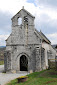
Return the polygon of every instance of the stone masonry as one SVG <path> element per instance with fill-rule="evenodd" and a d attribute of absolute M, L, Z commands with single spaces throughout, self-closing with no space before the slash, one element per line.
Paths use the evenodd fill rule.
<path fill-rule="evenodd" d="M 44 61 L 48 58 L 45 58 L 45 50 L 42 46 L 43 39 L 38 31 L 37 32 L 34 26 L 34 21 L 35 17 L 26 10 L 24 8 L 22 9 L 14 16 L 13 16 L 11 20 L 12 20 L 12 32 L 8 38 L 7 37 L 6 44 L 6 48 L 4 60 L 4 67 L 5 71 L 10 71 L 14 70 L 17 71 L 15 72 L 20 71 L 21 63 L 20 58 L 21 60 L 21 56 L 23 58 L 24 55 L 28 60 L 28 67 L 27 67 L 29 72 L 31 71 L 33 72 L 38 71 L 42 71 L 40 70 L 46 69 L 46 61 Z M 50 45 L 50 42 L 49 43 Z"/>

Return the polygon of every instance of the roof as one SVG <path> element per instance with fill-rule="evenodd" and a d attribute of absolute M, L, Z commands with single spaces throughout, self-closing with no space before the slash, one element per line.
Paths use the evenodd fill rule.
<path fill-rule="evenodd" d="M 50 44 L 51 43 L 47 37 L 41 32 L 39 32 L 36 28 L 35 31 L 38 36 L 40 36 L 40 38 Z"/>
<path fill-rule="evenodd" d="M 23 8 L 16 14 L 18 14 L 23 10 L 24 11 L 33 18 L 35 18 L 33 15 Z M 12 20 L 16 15 L 15 15 L 10 19 Z"/>
<path fill-rule="evenodd" d="M 41 40 L 41 37 L 39 32 L 36 28 L 35 31 L 35 32 L 38 37 L 40 37 Z"/>
<path fill-rule="evenodd" d="M 49 39 L 40 31 L 40 34 L 43 40 L 50 44 L 51 43 Z"/>

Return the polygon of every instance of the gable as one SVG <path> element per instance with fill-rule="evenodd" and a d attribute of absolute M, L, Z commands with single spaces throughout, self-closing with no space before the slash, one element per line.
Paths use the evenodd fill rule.
<path fill-rule="evenodd" d="M 33 15 L 26 10 L 25 9 L 21 9 L 18 13 L 11 18 L 11 21 L 14 17 L 15 19 L 15 16 L 21 17 L 19 16 L 23 13 L 22 12 L 27 14 L 28 15 L 33 18 L 35 18 Z"/>
<path fill-rule="evenodd" d="M 34 28 L 34 19 L 35 17 L 29 13 L 29 12 L 24 9 L 21 9 L 14 17 L 13 15 L 12 22 L 12 34 L 11 32 L 12 36 L 10 34 L 10 36 L 7 41 L 7 43 L 10 39 L 11 37 L 11 43 L 14 44 L 26 44 L 27 41 L 29 45 L 30 44 L 40 44 L 41 38 L 39 32 L 35 30 L 37 29 Z M 20 25 L 18 25 L 18 18 L 22 18 L 22 24 Z M 26 20 L 26 21 L 24 21 L 24 17 Z M 29 21 L 27 21 L 27 20 L 28 20 Z"/>
<path fill-rule="evenodd" d="M 29 25 L 33 25 L 34 23 L 34 21 L 35 17 L 29 13 L 29 12 L 24 9 L 22 9 L 14 16 L 13 16 L 11 20 L 12 20 L 12 26 L 16 26 L 20 24 L 18 24 L 18 19 L 21 18 L 22 18 L 22 26 L 24 23 L 24 17 L 27 17 L 28 19 L 28 21 Z"/>

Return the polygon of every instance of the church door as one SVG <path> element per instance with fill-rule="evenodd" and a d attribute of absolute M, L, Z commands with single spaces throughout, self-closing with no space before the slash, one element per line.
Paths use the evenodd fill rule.
<path fill-rule="evenodd" d="M 28 60 L 26 56 L 24 55 L 23 54 L 20 58 L 20 71 L 28 71 Z"/>

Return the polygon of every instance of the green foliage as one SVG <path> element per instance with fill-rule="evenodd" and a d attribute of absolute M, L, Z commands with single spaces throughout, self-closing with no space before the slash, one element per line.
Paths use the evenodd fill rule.
<path fill-rule="evenodd" d="M 0 65 L 3 65 L 4 63 L 4 61 L 0 61 Z"/>
<path fill-rule="evenodd" d="M 51 62 L 53 61 L 48 60 L 49 68 L 50 69 L 56 68 L 56 62 Z"/>
<path fill-rule="evenodd" d="M 57 74 L 56 76 L 57 72 L 57 71 L 56 71 L 53 69 L 49 70 L 46 70 L 38 72 L 35 72 L 31 74 L 27 75 L 28 76 L 28 80 L 25 82 L 21 83 L 17 83 L 17 79 L 13 80 L 9 83 L 6 85 L 57 85 Z"/>

